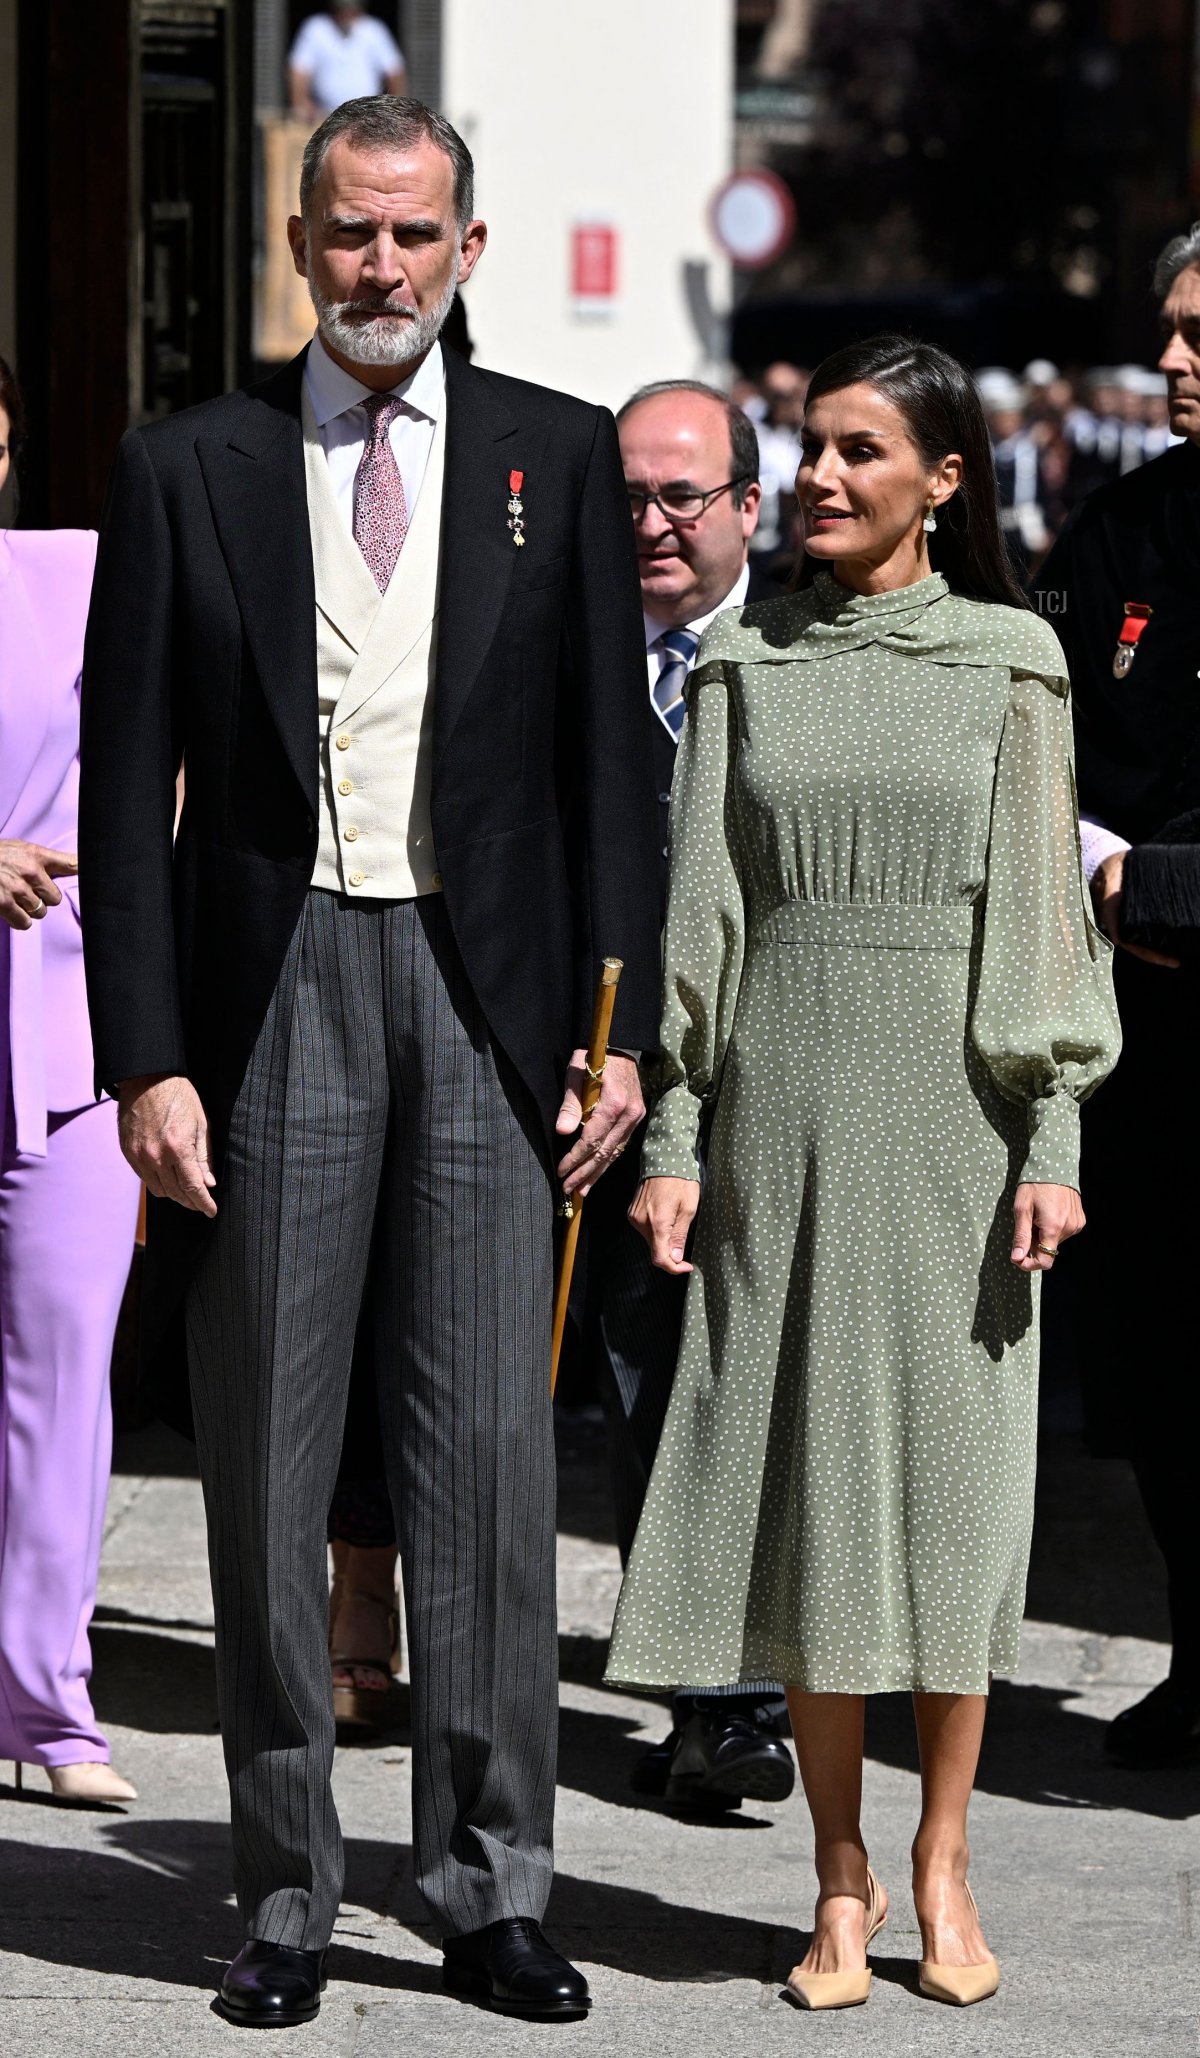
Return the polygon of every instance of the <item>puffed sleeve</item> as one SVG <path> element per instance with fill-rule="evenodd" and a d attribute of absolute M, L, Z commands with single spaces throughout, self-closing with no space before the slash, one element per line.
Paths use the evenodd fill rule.
<path fill-rule="evenodd" d="M 743 892 L 735 857 L 733 784 L 737 747 L 736 715 L 725 663 L 706 659 L 703 643 L 688 688 L 688 716 L 679 742 L 669 818 L 668 896 L 664 946 L 664 996 L 659 1059 L 647 1082 L 654 1100 L 643 1151 L 642 1175 L 697 1179 L 697 1138 L 702 1106 L 715 1098 L 732 1025 L 744 953 L 745 923 Z"/>
<path fill-rule="evenodd" d="M 1117 1062 L 1121 1038 L 1112 980 L 1112 947 L 1093 923 L 1081 866 L 1069 695 L 1066 679 L 1013 669 L 993 791 L 980 971 L 972 1025 L 973 1041 L 1002 1094 L 1028 1108 L 1029 1146 L 1021 1180 L 1078 1187 L 1079 1107 Z"/>

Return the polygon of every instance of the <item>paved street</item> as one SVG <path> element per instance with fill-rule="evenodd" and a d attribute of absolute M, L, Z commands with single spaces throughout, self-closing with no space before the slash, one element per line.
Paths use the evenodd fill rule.
<path fill-rule="evenodd" d="M 296 2054 L 415 2054 L 556 2048 L 628 2058 L 852 2048 L 891 2058 L 943 2053 L 1187 2058 L 1200 2052 L 1200 1772 L 1140 1776 L 1107 1769 L 1099 1751 L 1103 1722 L 1164 1670 L 1157 1566 L 1124 1468 L 1087 1462 L 1060 1426 L 1047 1435 L 1024 1667 L 1018 1683 L 998 1685 L 974 1818 L 974 1882 L 1005 1977 L 997 2000 L 964 2014 L 919 1999 L 914 1988 L 918 1938 L 905 1886 L 905 1857 L 917 1806 L 910 1715 L 899 1698 L 875 1703 L 870 1720 L 867 1813 L 874 1862 L 893 1892 L 893 1919 L 880 1940 L 870 2006 L 835 2017 L 804 2017 L 779 1998 L 812 1898 L 804 1809 L 752 1807 L 720 1828 L 633 1804 L 627 1774 L 639 1745 L 663 1730 L 661 1708 L 601 1690 L 597 1680 L 619 1573 L 606 1522 L 600 1429 L 588 1415 L 564 1421 L 560 1533 L 563 1682 L 558 1882 L 547 1926 L 591 1977 L 597 2007 L 587 2024 L 537 2029 L 485 2015 L 441 1995 L 436 1942 L 412 1890 L 408 1843 L 409 1752 L 402 1718 L 384 1743 L 339 1751 L 334 1781 L 347 1839 L 347 1890 L 331 1956 L 331 1983 L 318 2024 L 289 2033 Z M 20 1798 L 0 1766 L 3 1902 L 0 2037 L 4 2054 L 192 2054 L 237 2044 L 209 2004 L 222 1961 L 235 1947 L 200 1498 L 186 1445 L 152 1430 L 120 1440 L 95 1638 L 97 1708 L 142 1798 L 128 1813 L 56 1807 L 36 1772 Z"/>

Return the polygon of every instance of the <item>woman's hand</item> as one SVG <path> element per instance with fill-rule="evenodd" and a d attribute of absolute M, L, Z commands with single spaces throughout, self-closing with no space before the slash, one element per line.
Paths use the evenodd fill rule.
<path fill-rule="evenodd" d="M 55 876 L 77 876 L 79 863 L 74 855 L 55 851 L 41 845 L 19 840 L 0 840 L 0 919 L 17 931 L 30 929 L 34 920 L 43 919 L 48 908 L 61 902 L 62 892 L 54 883 Z"/>
<path fill-rule="evenodd" d="M 643 1181 L 628 1212 L 628 1218 L 647 1242 L 655 1266 L 671 1274 L 684 1275 L 694 1268 L 684 1260 L 687 1237 L 698 1210 L 700 1199 L 699 1181 L 668 1177 L 655 1177 Z"/>
<path fill-rule="evenodd" d="M 1060 1243 L 1079 1233 L 1086 1221 L 1079 1194 L 1072 1188 L 1056 1184 L 1022 1183 L 1017 1189 L 1014 1205 L 1014 1237 L 1011 1258 L 1017 1268 L 1028 1273 L 1050 1270 Z"/>
<path fill-rule="evenodd" d="M 1123 890 L 1123 874 L 1127 851 L 1119 850 L 1109 855 L 1097 868 L 1092 878 L 1091 889 L 1098 923 L 1113 944 L 1146 961 L 1166 968 L 1179 969 L 1180 960 L 1127 940 L 1122 936 L 1120 927 Z"/>

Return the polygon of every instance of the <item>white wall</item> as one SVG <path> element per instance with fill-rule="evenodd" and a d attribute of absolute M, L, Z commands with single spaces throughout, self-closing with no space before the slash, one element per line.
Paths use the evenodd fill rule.
<path fill-rule="evenodd" d="M 464 296 L 479 363 L 615 406 L 642 382 L 664 377 L 712 375 L 706 343 L 689 313 L 683 268 L 689 259 L 708 265 L 708 289 L 719 310 L 728 308 L 730 277 L 707 226 L 708 201 L 733 162 L 733 0 L 444 0 L 442 110 L 465 137 L 477 161 L 477 208 L 490 227 L 489 246 Z M 583 219 L 608 219 L 619 231 L 620 293 L 612 316 L 580 318 L 572 306 L 569 265 L 571 225 Z"/>

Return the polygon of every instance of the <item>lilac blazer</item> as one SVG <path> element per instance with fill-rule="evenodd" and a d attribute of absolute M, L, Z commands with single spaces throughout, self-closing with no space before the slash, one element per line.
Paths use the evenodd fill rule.
<path fill-rule="evenodd" d="M 96 554 L 96 535 L 89 531 L 0 531 L 0 838 L 26 840 L 71 853 L 77 850 L 79 688 L 84 634 Z M 10 1080 L 18 1153 L 45 1156 L 48 1115 L 93 1103 L 92 1048 L 84 980 L 77 880 L 62 879 L 63 902 L 25 932 L 0 924 L 0 1129 Z"/>

